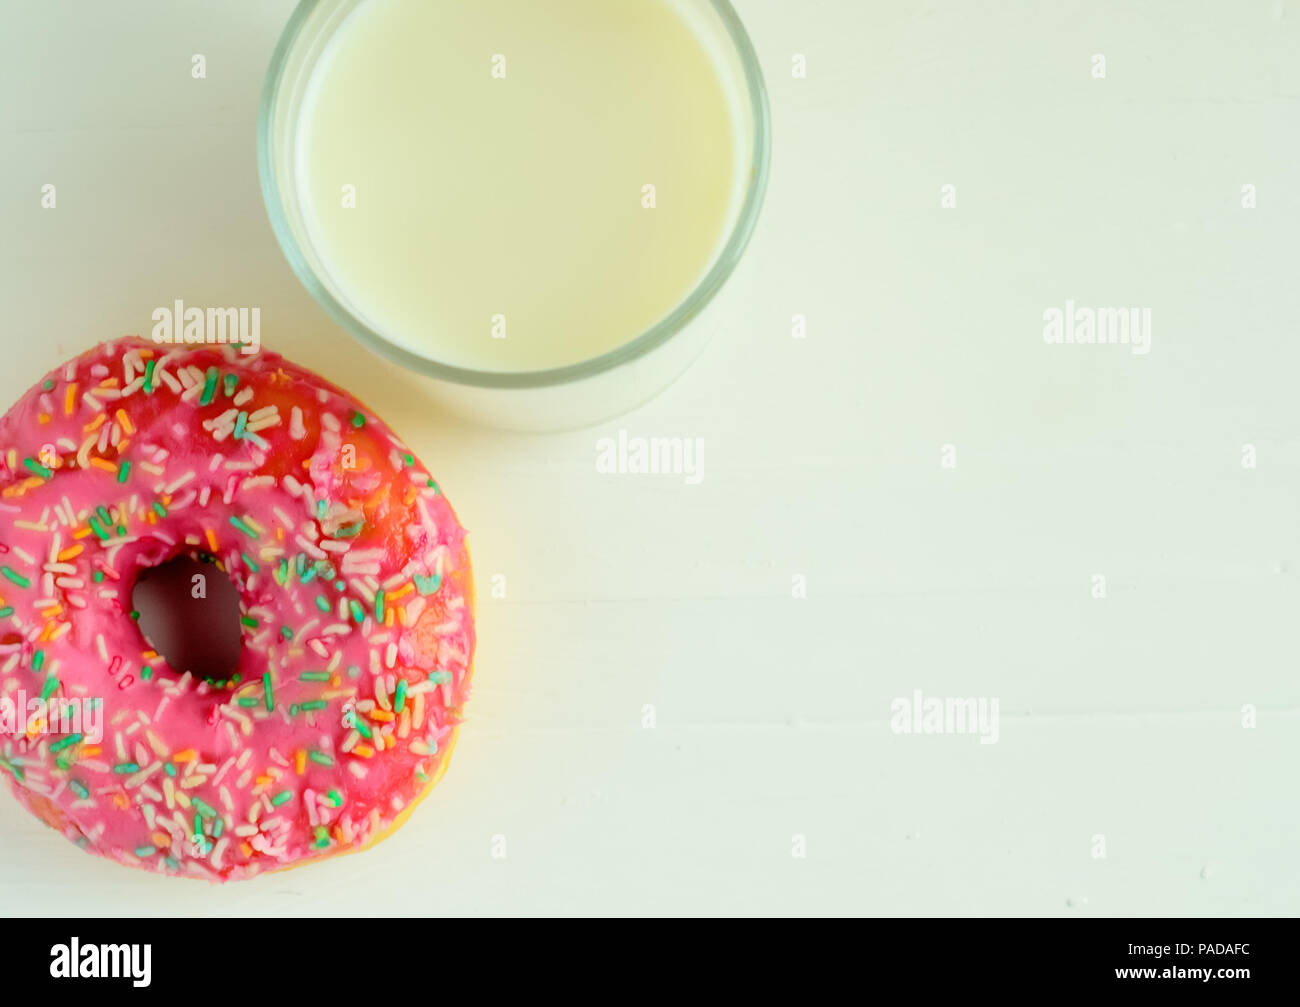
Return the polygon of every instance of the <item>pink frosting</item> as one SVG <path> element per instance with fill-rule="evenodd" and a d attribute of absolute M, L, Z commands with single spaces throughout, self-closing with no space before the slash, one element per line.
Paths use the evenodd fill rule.
<path fill-rule="evenodd" d="M 48 375 L 0 420 L 0 769 L 27 808 L 91 852 L 140 868 L 217 880 L 236 879 L 361 847 L 380 837 L 441 774 L 468 691 L 474 643 L 472 584 L 463 528 L 426 469 L 376 416 L 332 384 L 268 351 L 245 357 L 236 347 L 159 346 L 127 338 L 102 344 Z M 155 653 L 131 616 L 131 592 L 138 572 L 181 554 L 212 554 L 240 591 L 243 632 L 240 662 L 228 681 L 204 682 Z"/>

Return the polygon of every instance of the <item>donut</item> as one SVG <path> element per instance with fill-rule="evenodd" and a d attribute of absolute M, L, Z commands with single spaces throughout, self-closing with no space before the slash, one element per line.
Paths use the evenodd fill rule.
<path fill-rule="evenodd" d="M 101 344 L 50 373 L 0 419 L 0 772 L 25 808 L 88 851 L 154 873 L 232 881 L 370 847 L 398 827 L 445 772 L 469 690 L 474 646 L 473 585 L 464 528 L 428 470 L 372 411 L 331 383 L 267 350 L 247 355 L 236 345 L 174 345 L 129 338 Z M 239 659 L 228 675 L 172 667 L 143 634 L 131 596 L 141 574 L 181 557 L 202 560 L 233 583 L 239 599 Z"/>

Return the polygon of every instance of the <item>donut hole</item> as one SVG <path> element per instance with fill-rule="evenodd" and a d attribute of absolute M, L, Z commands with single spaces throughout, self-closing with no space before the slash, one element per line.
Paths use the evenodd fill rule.
<path fill-rule="evenodd" d="M 241 653 L 240 599 L 237 588 L 209 554 L 181 555 L 141 572 L 132 590 L 132 604 L 137 616 L 140 631 L 148 643 L 177 675 L 189 671 L 196 677 L 219 686 L 229 686 Z"/>

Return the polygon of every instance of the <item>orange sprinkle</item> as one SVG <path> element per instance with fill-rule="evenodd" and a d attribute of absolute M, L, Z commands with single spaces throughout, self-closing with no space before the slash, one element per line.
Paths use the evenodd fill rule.
<path fill-rule="evenodd" d="M 131 435 L 135 433 L 135 428 L 128 414 L 121 408 L 117 408 L 115 415 L 124 433 Z"/>
<path fill-rule="evenodd" d="M 393 722 L 395 718 L 392 712 L 380 709 L 376 709 L 371 711 L 367 714 L 368 718 L 374 721 L 383 722 Z"/>
<path fill-rule="evenodd" d="M 42 413 L 38 414 L 38 423 L 44 424 L 48 424 L 51 420 L 51 416 L 46 413 Z"/>
<path fill-rule="evenodd" d="M 112 473 L 117 473 L 118 467 L 116 464 L 99 457 L 92 457 L 89 462 L 93 466 Z"/>
<path fill-rule="evenodd" d="M 36 486 L 43 484 L 44 480 L 38 477 L 30 477 L 3 490 L 3 495 L 7 497 L 24 495 L 28 490 Z"/>
<path fill-rule="evenodd" d="M 396 606 L 385 609 L 384 627 L 392 627 L 394 624 L 395 610 L 401 610 L 402 625 L 406 625 L 405 612 L 404 607 Z"/>
<path fill-rule="evenodd" d="M 103 752 L 101 746 L 97 745 L 88 745 L 81 748 L 80 755 L 88 758 L 100 755 Z"/>
<path fill-rule="evenodd" d="M 64 410 L 66 415 L 72 415 L 74 407 L 76 393 L 78 386 L 77 382 L 73 382 L 68 385 L 65 397 Z"/>
<path fill-rule="evenodd" d="M 156 652 L 151 649 L 142 652 L 142 656 L 147 660 L 151 660 L 157 658 L 158 656 L 157 652 Z"/>
<path fill-rule="evenodd" d="M 91 534 L 92 529 L 89 526 L 76 530 L 73 534 L 73 539 L 81 539 L 86 537 Z"/>
<path fill-rule="evenodd" d="M 166 834 L 161 832 L 153 832 L 150 837 L 156 847 L 163 849 L 170 847 L 171 841 L 170 837 Z"/>
<path fill-rule="evenodd" d="M 296 754 L 296 770 L 299 776 L 305 772 L 307 755 L 305 750 L 299 749 Z"/>
<path fill-rule="evenodd" d="M 61 551 L 57 555 L 57 561 L 63 562 L 80 555 L 84 550 L 84 545 L 78 544 Z"/>
<path fill-rule="evenodd" d="M 413 583 L 409 582 L 400 588 L 390 593 L 386 593 L 385 597 L 386 601 L 390 602 L 402 597 L 414 589 Z"/>
<path fill-rule="evenodd" d="M 218 544 L 214 532 L 209 528 L 205 528 L 205 533 L 208 544 L 214 555 L 218 550 Z"/>
<path fill-rule="evenodd" d="M 374 749 L 367 745 L 363 744 L 359 744 L 352 749 L 352 753 L 363 758 L 369 758 L 374 755 Z"/>
<path fill-rule="evenodd" d="M 241 842 L 240 847 L 242 854 L 246 857 L 251 857 L 253 852 L 252 849 L 247 842 Z"/>
<path fill-rule="evenodd" d="M 175 753 L 172 757 L 172 761 L 176 763 L 187 763 L 193 761 L 197 756 L 196 751 L 191 748 Z"/>
<path fill-rule="evenodd" d="M 255 783 L 259 786 L 266 786 L 274 782 L 273 777 L 264 774 L 255 778 Z"/>
<path fill-rule="evenodd" d="M 99 429 L 106 420 L 106 414 L 100 413 L 91 421 L 83 426 L 83 432 L 92 432 Z"/>

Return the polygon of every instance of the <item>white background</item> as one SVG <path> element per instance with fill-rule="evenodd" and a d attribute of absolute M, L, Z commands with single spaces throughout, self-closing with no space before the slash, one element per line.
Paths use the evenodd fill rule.
<path fill-rule="evenodd" d="M 1297 673 L 1300 253 L 1300 8 L 1286 2 L 1000 3 L 742 0 L 738 5 L 762 59 L 772 99 L 775 148 L 767 205 L 750 251 L 723 295 L 725 330 L 690 372 L 646 408 L 588 431 L 543 437 L 494 433 L 440 417 L 414 380 L 354 343 L 325 317 L 291 274 L 266 222 L 255 171 L 255 119 L 263 72 L 292 2 L 4 2 L 0 51 L 0 301 L 5 310 L 0 396 L 6 406 L 56 363 L 111 335 L 148 331 L 156 305 L 261 305 L 264 341 L 371 402 L 432 468 L 470 530 L 481 596 L 476 688 L 450 773 L 402 831 L 370 853 L 223 888 L 149 875 L 86 856 L 0 796 L 0 912 L 77 916 L 103 913 L 429 915 L 505 913 L 1289 914 L 1300 911 Z M 1066 302 L 1152 308 L 1152 350 L 1044 345 L 1041 313 Z M 1001 741 L 892 734 L 890 701 L 912 693 L 1000 698 Z M 624 428 L 630 435 L 703 437 L 705 480 L 597 474 L 595 440 Z M 57 184 L 57 210 L 39 208 L 44 183 Z M 190 78 L 191 54 L 207 56 L 207 79 Z M 808 79 L 791 78 L 792 54 L 807 56 Z M 792 315 L 808 316 L 807 339 L 791 338 Z M 940 209 L 942 185 L 956 185 L 958 207 Z M 1245 183 L 1257 186 L 1258 209 L 1241 208 Z M 940 467 L 941 445 L 956 447 L 957 468 Z M 1242 728 L 1242 705 L 1258 707 L 1258 727 Z M 1107 57 L 1106 79 L 1091 77 L 1092 54 Z M 1241 467 L 1244 444 L 1256 445 L 1258 468 Z M 791 598 L 794 576 L 807 577 L 808 598 Z M 494 574 L 506 577 L 507 598 L 490 597 Z M 641 727 L 643 705 L 654 705 L 658 727 Z M 792 857 L 793 836 L 806 836 L 807 859 Z"/>

